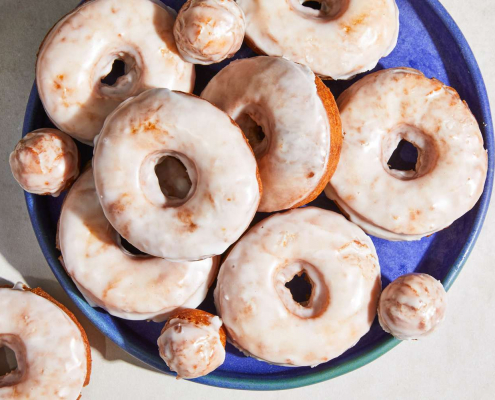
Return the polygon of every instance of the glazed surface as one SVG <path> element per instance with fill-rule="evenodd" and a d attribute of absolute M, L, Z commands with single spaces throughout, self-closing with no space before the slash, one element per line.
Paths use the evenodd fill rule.
<path fill-rule="evenodd" d="M 11 169 L 14 177 L 23 189 L 31 193 L 42 195 L 48 194 L 56 197 L 76 179 L 79 173 L 79 156 L 77 147 L 73 140 L 66 134 L 56 129 L 43 128 L 27 134 L 24 138 L 19 141 L 9 159 Z"/>
<path fill-rule="evenodd" d="M 135 256 L 129 253 L 119 245 L 120 238 L 105 217 L 96 193 L 92 169 L 87 169 L 76 182 L 64 202 L 59 224 L 58 238 L 65 269 L 81 292 L 91 305 L 101 307 L 113 315 L 122 318 L 136 320 L 153 319 L 159 322 L 180 307 L 196 308 L 204 299 L 217 271 L 217 260 L 207 259 L 201 261 L 173 263 L 166 260 L 149 256 Z"/>
<path fill-rule="evenodd" d="M 378 310 L 379 322 L 383 329 L 399 339 L 406 340 L 418 339 L 431 334 L 444 319 L 447 305 L 447 295 L 441 283 L 431 276 L 426 274 L 413 273 L 401 276 L 387 286 L 380 297 Z"/>
<path fill-rule="evenodd" d="M 428 79 L 418 71 L 404 68 L 382 70 L 367 76 L 353 85 L 339 97 L 338 102 L 345 134 L 340 163 L 325 191 L 328 197 L 336 201 L 346 214 L 369 234 L 389 240 L 417 240 L 447 227 L 471 209 L 482 195 L 487 172 L 487 153 L 483 146 L 483 139 L 477 121 L 455 90 L 434 79 Z M 388 160 L 402 139 L 414 144 L 418 151 L 418 160 L 413 171 L 400 171 L 388 168 Z"/>
<path fill-rule="evenodd" d="M 179 12 L 174 27 L 174 35 L 177 47 L 183 59 L 191 63 L 206 65 L 219 62 L 234 55 L 242 45 L 245 32 L 245 19 L 242 10 L 234 0 L 188 0 Z"/>
<path fill-rule="evenodd" d="M 206 101 L 194 96 L 165 89 L 152 89 L 124 103 L 108 118 L 97 140 L 93 161 L 96 186 L 105 215 L 116 230 L 133 245 L 142 251 L 155 256 L 177 261 L 202 259 L 223 253 L 246 230 L 258 207 L 261 189 L 259 184 L 256 161 L 241 131 L 226 114 Z M 176 158 L 184 165 L 191 182 L 191 188 L 182 200 L 164 194 L 160 187 L 155 168 L 165 156 Z"/>
<path fill-rule="evenodd" d="M 220 71 L 210 82 L 201 95 L 231 116 L 239 125 L 250 141 L 257 159 L 264 191 L 258 211 L 268 212 L 291 208 L 305 199 L 317 188 L 326 174 L 331 154 L 331 128 L 327 112 L 318 94 L 315 82 L 315 76 L 308 67 L 277 57 L 256 57 L 247 59 L 236 60 Z M 266 138 L 260 140 L 258 127 L 261 127 Z"/>
<path fill-rule="evenodd" d="M 226 327 L 230 341 L 247 354 L 267 362 L 292 366 L 315 366 L 335 358 L 354 345 L 368 331 L 375 316 L 377 303 L 381 288 L 380 269 L 373 243 L 358 227 L 336 213 L 312 207 L 306 207 L 269 217 L 252 228 L 236 245 L 222 264 L 214 294 L 216 308 Z M 301 272 L 305 272 L 313 285 L 311 296 L 304 305 L 294 301 L 285 283 Z"/>
<path fill-rule="evenodd" d="M 99 132 L 106 117 L 124 100 L 149 88 L 162 87 L 190 92 L 194 88 L 194 66 L 182 60 L 178 53 L 172 32 L 176 12 L 157 1 L 147 0 L 93 0 L 85 3 L 57 23 L 44 40 L 39 52 L 36 68 L 36 79 L 40 97 L 47 114 L 58 128 L 86 144 L 92 144 L 94 138 Z M 113 63 L 117 59 L 126 62 L 126 72 L 112 87 L 100 81 L 111 72 Z"/>
<path fill-rule="evenodd" d="M 223 323 L 218 316 L 210 316 L 208 324 L 197 324 L 185 319 L 178 318 L 174 318 L 167 322 L 167 325 L 158 340 L 160 355 L 172 371 L 177 372 L 177 378 L 191 379 L 206 375 L 220 366 L 225 361 L 225 348 L 220 339 L 219 330 Z"/>
<path fill-rule="evenodd" d="M 79 396 L 86 379 L 88 367 L 85 343 L 79 329 L 69 316 L 53 303 L 46 299 L 28 291 L 23 290 L 21 285 L 16 285 L 15 289 L 5 288 L 0 288 L 0 346 L 6 346 L 12 349 L 16 354 L 18 368 L 11 373 L 0 377 L 0 399 L 59 399 L 76 400 Z"/>
<path fill-rule="evenodd" d="M 316 74 L 334 79 L 348 79 L 355 75 L 372 69 L 376 66 L 379 59 L 389 54 L 397 43 L 399 24 L 399 12 L 394 0 L 322 0 L 320 11 L 304 6 L 302 0 L 237 0 L 246 17 L 246 35 L 259 52 L 272 56 L 282 56 L 296 62 L 308 65 Z"/>

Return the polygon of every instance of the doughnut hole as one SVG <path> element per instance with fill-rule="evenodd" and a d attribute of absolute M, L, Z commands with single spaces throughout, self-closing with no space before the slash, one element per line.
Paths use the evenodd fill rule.
<path fill-rule="evenodd" d="M 259 114 L 254 112 L 247 112 L 240 115 L 236 120 L 236 122 L 239 126 L 243 132 L 247 139 L 255 155 L 256 159 L 260 159 L 267 151 L 269 147 L 269 141 L 268 137 L 265 132 L 261 123 L 259 122 L 261 119 Z"/>
<path fill-rule="evenodd" d="M 105 55 L 96 65 L 94 71 L 94 75 L 96 79 L 95 87 L 101 96 L 110 98 L 114 98 L 124 100 L 135 94 L 137 88 L 140 84 L 141 80 L 142 63 L 141 58 L 138 52 L 130 49 L 126 52 L 121 52 Z"/>
<path fill-rule="evenodd" d="M 311 17 L 320 19 L 331 20 L 339 18 L 347 9 L 349 5 L 349 0 L 289 0 L 295 10 L 301 15 L 305 17 Z"/>
<path fill-rule="evenodd" d="M 9 334 L 0 334 L 0 388 L 14 385 L 21 381 L 23 378 L 25 370 L 26 358 L 26 350 L 24 344 L 20 338 L 15 335 Z"/>
<path fill-rule="evenodd" d="M 197 174 L 194 163 L 184 155 L 174 152 L 166 152 L 164 153 L 155 153 L 148 156 L 143 163 L 141 167 L 140 176 L 141 187 L 145 195 L 150 202 L 158 206 L 169 207 L 177 207 L 186 203 L 192 196 L 196 190 Z"/>
<path fill-rule="evenodd" d="M 105 76 L 101 78 L 101 83 L 105 84 L 106 85 L 111 86 L 115 85 L 119 78 L 122 76 L 126 75 L 126 65 L 124 61 L 119 59 L 117 59 L 113 62 L 111 71 Z"/>
<path fill-rule="evenodd" d="M 315 318 L 322 314 L 327 308 L 330 303 L 330 293 L 323 277 L 316 267 L 305 261 L 297 260 L 285 264 L 279 267 L 276 271 L 274 277 L 274 284 L 278 295 L 287 310 L 291 313 L 301 318 Z"/>
<path fill-rule="evenodd" d="M 396 178 L 402 180 L 410 180 L 417 179 L 429 173 L 435 166 L 438 160 L 438 152 L 434 141 L 432 137 L 417 127 L 410 125 L 400 125 L 382 137 L 381 159 L 383 167 L 387 173 Z"/>

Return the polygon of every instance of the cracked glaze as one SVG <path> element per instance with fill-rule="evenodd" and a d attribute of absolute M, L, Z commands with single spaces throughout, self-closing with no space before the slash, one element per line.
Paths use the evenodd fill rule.
<path fill-rule="evenodd" d="M 76 179 L 79 173 L 79 156 L 77 147 L 72 138 L 60 131 L 55 129 L 44 128 L 29 133 L 19 141 L 14 150 L 10 155 L 9 161 L 13 176 L 25 191 L 40 195 L 50 195 L 57 197 Z"/>
<path fill-rule="evenodd" d="M 237 0 L 246 17 L 246 36 L 260 52 L 272 56 L 282 56 L 294 61 L 307 65 L 318 75 L 335 79 L 348 79 L 357 74 L 373 69 L 381 58 L 388 55 L 393 49 L 397 42 L 399 26 L 399 12 L 394 0 L 321 0 L 321 10 L 316 10 L 302 5 L 303 0 Z"/>
<path fill-rule="evenodd" d="M 0 347 L 6 346 L 12 349 L 16 355 L 18 367 L 11 373 L 0 377 L 0 399 L 10 400 L 15 399 L 53 399 L 76 400 L 79 396 L 85 382 L 88 370 L 86 348 L 81 332 L 77 326 L 66 313 L 49 300 L 23 289 L 17 284 L 14 289 L 8 288 L 0 288 Z"/>
<path fill-rule="evenodd" d="M 317 91 L 314 75 L 308 67 L 277 57 L 256 57 L 234 61 L 218 73 L 210 82 L 201 95 L 231 116 L 239 125 L 249 139 L 256 155 L 264 191 L 258 211 L 268 212 L 291 208 L 305 199 L 320 186 L 320 182 L 325 178 L 331 157 L 331 128 L 326 109 Z M 262 142 L 256 142 L 256 128 L 261 126 L 266 137 Z"/>
<path fill-rule="evenodd" d="M 243 42 L 245 31 L 245 20 L 243 12 L 234 0 L 188 0 L 179 11 L 174 27 L 174 35 L 178 49 L 183 59 L 192 63 L 206 65 L 219 62 L 234 55 L 240 48 Z"/>
<path fill-rule="evenodd" d="M 345 134 L 340 163 L 325 192 L 330 199 L 335 200 L 352 221 L 361 226 L 367 233 L 389 240 L 417 240 L 447 227 L 471 209 L 482 195 L 487 172 L 487 153 L 483 146 L 483 139 L 477 121 L 455 90 L 444 85 L 436 79 L 428 79 L 417 70 L 402 68 L 381 71 L 367 76 L 353 85 L 339 97 L 338 102 Z M 400 171 L 389 169 L 387 162 L 401 139 L 409 140 L 418 150 L 418 160 L 415 171 Z"/>
<path fill-rule="evenodd" d="M 368 332 L 375 316 L 378 298 L 381 289 L 379 264 L 373 244 L 361 229 L 336 213 L 312 207 L 305 207 L 269 217 L 252 228 L 234 247 L 222 265 L 214 294 L 215 304 L 227 330 L 230 341 L 247 354 L 270 363 L 292 366 L 315 366 L 335 358 L 357 343 L 362 336 Z M 313 286 L 312 294 L 305 306 L 295 302 L 284 284 L 301 271 L 305 271 Z"/>
<path fill-rule="evenodd" d="M 192 91 L 194 83 L 194 66 L 183 61 L 178 53 L 172 32 L 176 12 L 158 2 L 147 0 L 93 0 L 83 4 L 56 24 L 48 34 L 39 51 L 36 69 L 36 79 L 40 97 L 47 114 L 58 128 L 86 144 L 92 144 L 93 139 L 99 132 L 105 119 L 122 101 L 147 89 L 157 87 L 165 87 L 176 90 Z M 126 63 L 126 73 L 111 87 L 100 82 L 112 69 L 113 63 L 118 58 Z"/>
<path fill-rule="evenodd" d="M 118 244 L 118 235 L 104 216 L 95 189 L 92 169 L 87 169 L 76 182 L 64 202 L 60 218 L 58 236 L 64 267 L 81 292 L 91 305 L 100 307 L 117 317 L 135 320 L 153 319 L 159 322 L 180 307 L 197 307 L 205 298 L 209 287 L 215 277 L 218 265 L 216 259 L 208 259 L 196 262 L 175 263 L 162 259 L 148 256 L 134 256 L 124 251 Z"/>
<path fill-rule="evenodd" d="M 165 89 L 152 89 L 126 102 L 107 118 L 105 125 L 97 140 L 93 161 L 96 186 L 105 215 L 117 231 L 132 244 L 143 252 L 175 261 L 186 260 L 192 261 L 222 254 L 247 229 L 259 205 L 261 188 L 259 184 L 256 161 L 241 131 L 226 114 L 206 101 L 194 96 Z M 154 168 L 165 155 L 178 158 L 186 167 L 192 186 L 187 197 L 179 202 L 162 193 Z"/>
<path fill-rule="evenodd" d="M 431 276 L 426 274 L 413 273 L 404 275 L 398 278 L 385 288 L 379 300 L 378 314 L 380 324 L 384 330 L 399 339 L 406 340 L 418 339 L 431 334 L 444 319 L 447 305 L 447 295 L 441 283 Z"/>

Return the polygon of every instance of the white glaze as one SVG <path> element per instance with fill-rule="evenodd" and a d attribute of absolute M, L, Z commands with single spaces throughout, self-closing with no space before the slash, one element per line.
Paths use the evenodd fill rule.
<path fill-rule="evenodd" d="M 314 366 L 335 358 L 354 345 L 368 331 L 375 316 L 378 298 L 381 289 L 379 264 L 372 241 L 355 225 L 336 213 L 312 207 L 307 207 L 280 214 L 276 214 L 261 222 L 249 231 L 236 245 L 222 264 L 214 294 L 216 308 L 224 323 L 229 335 L 229 340 L 246 353 L 268 362 L 293 366 Z M 306 308 L 295 302 L 284 284 L 303 268 L 313 283 L 313 291 Z"/>
<path fill-rule="evenodd" d="M 416 240 L 445 228 L 463 215 L 475 205 L 482 193 L 487 171 L 487 154 L 483 147 L 483 139 L 477 122 L 467 106 L 453 89 L 445 86 L 437 80 L 424 77 L 419 71 L 401 68 L 381 71 L 367 76 L 353 85 L 339 97 L 338 102 L 345 134 L 340 162 L 325 192 L 332 199 L 349 215 L 351 220 L 361 226 L 367 233 L 389 240 Z M 419 156 L 415 171 L 402 172 L 389 169 L 387 163 L 392 153 L 402 138 L 414 144 L 418 149 Z"/>
<path fill-rule="evenodd" d="M 12 349 L 16 355 L 18 366 L 12 373 L 0 377 L 0 399 L 4 400 L 21 399 L 53 399 L 76 400 L 79 396 L 87 375 L 87 358 L 85 342 L 77 325 L 71 320 L 69 316 L 52 302 L 31 292 L 22 290 L 21 286 L 16 285 L 16 289 L 0 288 L 0 346 L 6 346 Z"/>
<path fill-rule="evenodd" d="M 385 331 L 402 340 L 419 339 L 432 333 L 444 319 L 447 305 L 447 295 L 441 283 L 430 275 L 413 273 L 401 276 L 387 286 L 382 293 L 379 301 L 378 314 L 380 324 Z"/>
<path fill-rule="evenodd" d="M 160 356 L 171 370 L 177 373 L 177 378 L 191 379 L 206 375 L 222 365 L 225 359 L 225 348 L 220 339 L 219 330 L 222 325 L 221 319 L 217 316 L 213 316 L 207 325 L 203 325 L 196 324 L 184 319 L 175 318 L 168 322 L 168 326 L 162 333 L 157 342 L 159 349 Z"/>
<path fill-rule="evenodd" d="M 154 319 L 159 322 L 180 307 L 197 307 L 204 299 L 217 271 L 217 260 L 209 259 L 197 262 L 174 263 L 154 257 L 139 257 L 128 254 L 118 245 L 118 235 L 104 216 L 95 189 L 92 170 L 88 169 L 81 176 L 70 191 L 63 205 L 59 224 L 58 239 L 63 258 L 64 267 L 81 292 L 91 305 L 100 307 L 117 317 L 134 320 Z"/>
<path fill-rule="evenodd" d="M 95 0 L 86 2 L 56 24 L 46 37 L 39 51 L 36 69 L 36 78 L 40 97 L 48 116 L 60 129 L 86 144 L 92 144 L 93 139 L 99 132 L 107 115 L 115 109 L 122 101 L 147 89 L 157 87 L 166 87 L 177 90 L 192 91 L 194 83 L 194 66 L 183 61 L 178 53 L 172 32 L 175 19 L 175 12 L 156 1 L 146 0 Z M 127 74 L 119 79 L 114 86 L 103 85 L 100 80 L 111 71 L 114 59 L 122 59 L 126 64 Z"/>
<path fill-rule="evenodd" d="M 317 188 L 326 172 L 330 158 L 331 137 L 329 120 L 324 106 L 317 92 L 314 75 L 308 67 L 277 57 L 257 57 L 234 61 L 216 75 L 204 90 L 201 96 L 225 111 L 238 123 L 252 143 L 253 131 L 258 128 L 250 121 L 249 117 L 263 128 L 266 137 L 259 147 L 254 146 L 263 187 L 263 193 L 259 211 L 270 212 L 289 208 L 304 200 Z"/>
<path fill-rule="evenodd" d="M 191 63 L 206 65 L 219 62 L 234 55 L 240 48 L 243 42 L 245 31 L 245 19 L 242 10 L 234 0 L 190 0 L 181 7 L 174 26 L 174 35 L 177 47 L 183 59 Z"/>
<path fill-rule="evenodd" d="M 283 56 L 293 61 L 307 65 L 318 75 L 335 79 L 348 79 L 357 74 L 374 68 L 381 57 L 387 56 L 394 48 L 397 42 L 399 26 L 399 12 L 394 0 L 321 0 L 322 10 L 314 10 L 302 5 L 303 0 L 237 0 L 238 3 L 245 13 L 247 38 L 263 53 L 272 56 Z"/>
<path fill-rule="evenodd" d="M 221 254 L 246 230 L 256 211 L 260 198 L 256 161 L 240 130 L 226 114 L 206 101 L 194 96 L 165 89 L 155 89 L 146 92 L 125 103 L 108 117 L 97 141 L 93 160 L 96 186 L 105 215 L 117 231 L 132 244 L 145 253 L 172 260 L 197 260 Z M 187 169 L 192 185 L 188 198 L 181 204 L 162 193 L 154 169 L 161 157 L 171 155 L 180 159 Z"/>
<path fill-rule="evenodd" d="M 55 129 L 44 128 L 29 133 L 19 141 L 14 150 L 10 155 L 9 161 L 13 176 L 24 190 L 31 193 L 43 195 L 47 194 L 57 197 L 79 175 L 79 154 L 75 143 L 67 134 Z"/>

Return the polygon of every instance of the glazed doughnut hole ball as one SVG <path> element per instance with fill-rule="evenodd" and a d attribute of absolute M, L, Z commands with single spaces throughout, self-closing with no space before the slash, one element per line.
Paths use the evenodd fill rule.
<path fill-rule="evenodd" d="M 172 371 L 177 372 L 177 378 L 191 379 L 206 375 L 220 366 L 225 359 L 226 334 L 220 318 L 204 311 L 193 309 L 183 309 L 171 316 L 165 325 L 157 342 L 161 357 Z"/>
<path fill-rule="evenodd" d="M 243 11 L 234 0 L 188 0 L 180 10 L 174 25 L 174 35 L 177 47 L 183 59 L 191 63 L 206 65 L 219 62 L 234 55 L 240 48 L 243 42 L 245 31 L 245 19 Z"/>
<path fill-rule="evenodd" d="M 22 188 L 28 192 L 41 195 L 50 195 L 57 197 L 61 192 L 69 187 L 79 174 L 79 156 L 76 144 L 67 134 L 55 129 L 39 129 L 28 134 L 20 140 L 11 154 L 9 160 L 13 176 Z"/>
<path fill-rule="evenodd" d="M 379 322 L 383 329 L 397 338 L 403 340 L 416 340 L 428 335 L 435 330 L 440 323 L 444 320 L 447 302 L 446 293 L 441 283 L 430 275 L 421 273 L 412 273 L 401 276 L 391 283 L 382 293 L 379 302 L 378 310 Z"/>

